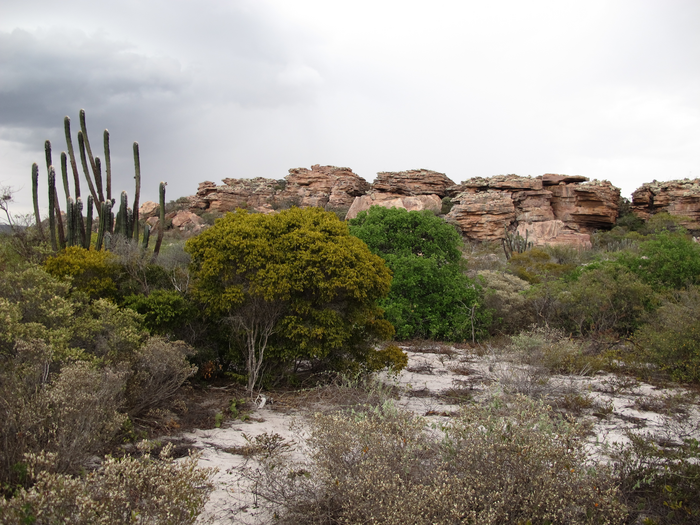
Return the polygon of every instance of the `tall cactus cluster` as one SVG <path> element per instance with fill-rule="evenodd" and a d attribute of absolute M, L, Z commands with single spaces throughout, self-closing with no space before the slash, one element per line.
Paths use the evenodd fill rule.
<path fill-rule="evenodd" d="M 505 231 L 505 238 L 501 240 L 507 261 L 512 257 L 513 253 L 523 253 L 533 247 L 533 242 L 528 240 L 529 233 L 527 230 L 524 239 L 518 232 L 514 233 L 510 233 L 506 226 Z"/>
<path fill-rule="evenodd" d="M 128 205 L 128 196 L 126 191 L 121 192 L 120 203 L 116 217 L 113 211 L 116 200 L 112 198 L 111 177 L 111 162 L 108 130 L 104 131 L 103 137 L 105 161 L 105 186 L 103 182 L 101 159 L 93 155 L 86 127 L 85 111 L 80 109 L 80 129 L 77 134 L 81 167 L 89 192 L 86 209 L 81 196 L 80 179 L 70 128 L 70 119 L 67 115 L 63 121 L 68 152 L 61 152 L 61 173 L 66 199 L 65 226 L 56 189 L 56 173 L 52 160 L 52 152 L 50 140 L 45 142 L 46 165 L 48 174 L 49 238 L 53 250 L 62 249 L 68 246 L 81 246 L 87 249 L 91 247 L 93 226 L 93 208 L 97 211 L 97 230 L 96 249 L 110 249 L 115 235 L 121 235 L 138 243 L 139 237 L 139 202 L 141 181 L 139 144 L 134 141 L 133 148 L 135 175 L 135 196 L 132 209 Z M 40 236 L 45 237 L 39 210 L 38 189 L 39 168 L 35 162 L 32 166 L 32 181 L 34 212 Z M 154 250 L 154 256 L 158 255 L 163 234 L 165 201 L 165 183 L 160 182 L 160 219 L 158 241 Z M 142 247 L 147 249 L 150 235 L 150 225 L 145 225 Z M 69 158 L 73 179 L 73 197 L 70 191 L 68 171 Z"/>

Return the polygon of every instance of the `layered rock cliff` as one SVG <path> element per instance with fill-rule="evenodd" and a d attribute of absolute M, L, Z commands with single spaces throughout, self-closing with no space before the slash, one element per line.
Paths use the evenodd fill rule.
<path fill-rule="evenodd" d="M 590 233 L 597 229 L 610 229 L 617 219 L 620 191 L 608 182 L 590 181 L 585 177 L 548 174 L 536 177 L 504 175 L 487 178 L 474 178 L 457 185 L 444 174 L 424 169 L 399 172 L 380 172 L 372 185 L 348 168 L 315 165 L 310 168 L 290 169 L 285 179 L 223 179 L 224 185 L 218 186 L 212 182 L 201 182 L 196 195 L 191 198 L 190 211 L 226 212 L 241 207 L 265 213 L 291 206 L 318 206 L 328 210 L 346 212 L 348 220 L 373 205 L 404 208 L 410 210 L 430 210 L 440 214 L 444 197 L 450 198 L 453 206 L 445 218 L 459 227 L 468 239 L 493 241 L 504 238 L 506 229 L 519 231 L 537 244 L 554 243 L 573 243 L 585 246 L 590 244 Z"/>
<path fill-rule="evenodd" d="M 657 213 L 666 212 L 672 215 L 681 217 L 681 224 L 686 228 L 694 233 L 700 232 L 700 179 L 687 179 L 664 182 L 653 182 L 644 184 L 632 194 L 632 210 L 634 214 L 645 220 Z"/>

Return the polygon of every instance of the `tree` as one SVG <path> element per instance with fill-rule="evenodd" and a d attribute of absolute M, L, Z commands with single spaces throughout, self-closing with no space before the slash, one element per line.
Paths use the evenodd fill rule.
<path fill-rule="evenodd" d="M 273 215 L 253 214 L 240 210 L 228 214 L 198 236 L 187 241 L 186 250 L 192 255 L 193 293 L 210 315 L 218 317 L 230 324 L 232 340 L 242 342 L 242 357 L 246 364 L 248 390 L 252 393 L 265 366 L 275 363 L 284 367 L 302 360 L 323 362 L 335 368 L 347 366 L 349 362 L 366 362 L 374 341 L 391 337 L 394 331 L 376 302 L 389 292 L 391 276 L 382 259 L 372 254 L 364 243 L 349 234 L 347 226 L 333 214 L 316 208 L 301 209 L 293 208 Z"/>
<path fill-rule="evenodd" d="M 374 253 L 382 257 L 394 274 L 390 295 L 379 303 L 386 309 L 387 317 L 397 329 L 397 337 L 404 339 L 419 337 L 454 340 L 468 337 L 472 339 L 483 332 L 489 316 L 479 301 L 479 286 L 465 275 L 461 249 L 462 240 L 455 228 L 430 212 L 409 212 L 403 209 L 374 206 L 350 222 L 350 231 L 366 243 Z"/>

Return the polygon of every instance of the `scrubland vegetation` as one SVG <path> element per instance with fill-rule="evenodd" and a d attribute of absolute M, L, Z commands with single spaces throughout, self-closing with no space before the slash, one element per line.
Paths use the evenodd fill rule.
<path fill-rule="evenodd" d="M 0 240 L 0 515 L 6 523 L 194 523 L 209 494 L 212 472 L 196 467 L 196 455 L 173 463 L 169 447 L 141 440 L 175 428 L 183 412 L 182 385 L 237 383 L 249 399 L 261 390 L 313 388 L 335 377 L 367 377 L 380 370 L 401 371 L 408 359 L 397 343 L 409 347 L 416 339 L 452 342 L 477 355 L 504 346 L 527 374 L 515 377 L 486 406 L 466 403 L 450 422 L 431 428 L 423 418 L 394 408 L 389 391 L 356 405 L 317 415 L 310 424 L 307 460 L 287 458 L 283 444 L 273 439 L 258 445 L 260 467 L 249 472 L 262 503 L 273 507 L 280 523 L 699 523 L 700 453 L 696 434 L 674 443 L 659 444 L 652 436 L 632 435 L 630 445 L 608 453 L 605 463 L 592 460 L 585 442 L 586 429 L 574 416 L 590 400 L 572 395 L 555 410 L 537 393 L 546 374 L 588 375 L 602 370 L 663 385 L 678 381 L 696 389 L 700 379 L 700 245 L 670 216 L 656 216 L 645 224 L 625 215 L 611 232 L 595 233 L 593 250 L 525 246 L 506 257 L 500 245 L 465 243 L 453 227 L 432 214 L 374 207 L 347 224 L 323 210 L 290 208 L 270 216 L 239 211 L 227 215 L 196 237 L 164 239 L 158 258 L 141 244 L 115 234 L 109 251 L 74 246 L 53 250 L 35 227 L 15 218 L 13 231 Z M 235 399 L 230 412 L 246 403 Z M 11 193 L 1 203 L 8 209 Z"/>

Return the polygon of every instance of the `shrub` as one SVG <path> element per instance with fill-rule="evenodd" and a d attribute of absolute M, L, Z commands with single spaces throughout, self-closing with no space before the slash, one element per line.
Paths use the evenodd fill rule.
<path fill-rule="evenodd" d="M 144 326 L 153 334 L 167 335 L 171 333 L 176 333 L 190 318 L 195 317 L 194 307 L 182 293 L 172 290 L 155 290 L 149 295 L 130 295 L 125 298 L 124 305 L 144 316 Z"/>
<path fill-rule="evenodd" d="M 393 273 L 390 295 L 379 303 L 385 308 L 387 318 L 395 326 L 397 339 L 426 338 L 448 340 L 475 339 L 485 334 L 491 318 L 480 302 L 479 284 L 470 280 L 465 274 L 465 262 L 461 255 L 462 241 L 455 228 L 430 212 L 409 212 L 404 209 L 374 206 L 350 221 L 350 232 L 366 243 L 373 252 L 383 258 Z"/>
<path fill-rule="evenodd" d="M 212 488 L 211 480 L 214 470 L 197 468 L 197 456 L 191 456 L 183 461 L 175 462 L 168 458 L 173 448 L 170 443 L 162 450 L 159 458 L 152 458 L 148 453 L 141 458 L 107 459 L 100 469 L 89 473 L 82 478 L 42 471 L 40 465 L 51 459 L 50 455 L 30 455 L 28 459 L 31 466 L 30 475 L 36 478 L 33 486 L 27 490 L 21 490 L 15 497 L 8 500 L 0 499 L 0 512 L 6 525 L 17 525 L 29 523 L 69 523 L 79 525 L 142 523 L 153 523 L 173 525 L 193 524 L 203 509 Z"/>
<path fill-rule="evenodd" d="M 129 380 L 127 391 L 128 411 L 130 416 L 136 416 L 161 405 L 166 401 L 172 398 L 185 381 L 197 372 L 197 367 L 188 363 L 187 356 L 193 354 L 193 349 L 181 341 L 170 342 L 162 338 L 152 337 L 135 354 L 132 367 L 134 372 Z"/>
<path fill-rule="evenodd" d="M 86 294 L 92 299 L 105 298 L 115 298 L 117 293 L 117 283 L 120 270 L 115 257 L 111 252 L 105 251 L 89 250 L 76 246 L 71 246 L 48 258 L 44 264 L 46 271 L 57 278 L 63 279 L 67 277 L 71 277 L 71 285 L 73 289 Z"/>
<path fill-rule="evenodd" d="M 281 447 L 278 453 L 260 459 L 262 467 L 247 472 L 255 482 L 255 493 L 262 497 L 279 517 L 279 523 L 317 524 L 346 523 L 424 524 L 447 523 L 511 524 L 530 523 L 574 524 L 579 523 L 623 523 L 626 514 L 607 470 L 601 467 L 593 468 L 585 451 L 582 427 L 553 415 L 550 408 L 522 397 L 516 397 L 510 406 L 497 398 L 490 406 L 465 408 L 461 415 L 439 429 L 428 430 L 424 420 L 395 408 L 392 404 L 315 417 L 306 443 L 310 453 L 308 462 L 294 462 Z"/>
<path fill-rule="evenodd" d="M 576 266 L 570 263 L 564 264 L 558 264 L 548 252 L 540 248 L 533 248 L 523 253 L 514 254 L 508 261 L 509 270 L 518 277 L 532 284 L 554 280 L 573 270 Z"/>
<path fill-rule="evenodd" d="M 228 214 L 214 225 L 186 243 L 186 249 L 192 256 L 192 269 L 196 279 L 194 293 L 209 314 L 229 326 L 232 346 L 239 349 L 248 374 L 248 390 L 252 393 L 264 364 L 269 371 L 276 365 L 283 370 L 302 358 L 340 370 L 355 362 L 364 363 L 375 341 L 391 337 L 394 331 L 376 302 L 389 292 L 391 275 L 383 260 L 370 252 L 365 244 L 349 234 L 347 226 L 332 213 L 316 208 L 294 208 L 273 215 L 251 214 L 241 210 Z"/>
<path fill-rule="evenodd" d="M 116 433 L 126 417 L 117 412 L 121 405 L 126 375 L 126 370 L 96 369 L 85 363 L 75 363 L 64 367 L 58 372 L 51 372 L 52 349 L 42 341 L 20 342 L 16 344 L 13 354 L 4 356 L 0 365 L 0 439 L 4 446 L 0 449 L 0 483 L 10 486 L 24 482 L 22 458 L 25 453 L 51 452 L 56 455 L 54 467 L 60 472 L 69 472 L 77 470 L 89 455 L 99 452 Z"/>
<path fill-rule="evenodd" d="M 633 340 L 640 352 L 639 357 L 656 364 L 663 370 L 667 371 L 673 379 L 679 381 L 700 382 L 700 287 L 694 286 L 686 290 L 678 291 L 664 299 L 661 306 L 648 318 L 648 323 L 635 332 Z"/>
<path fill-rule="evenodd" d="M 378 371 L 386 368 L 397 373 L 405 369 L 408 363 L 408 355 L 396 345 L 391 344 L 385 347 L 370 354 L 368 361 L 368 369 L 371 371 Z"/>
<path fill-rule="evenodd" d="M 482 270 L 478 274 L 482 281 L 484 307 L 492 311 L 493 321 L 491 328 L 491 333 L 504 332 L 515 332 L 534 322 L 534 317 L 531 311 L 527 307 L 527 300 L 522 292 L 530 288 L 530 284 L 516 276 L 502 272 L 487 270 Z"/>
<path fill-rule="evenodd" d="M 666 231 L 660 233 L 653 238 L 640 244 L 638 255 L 622 252 L 618 260 L 641 278 L 644 282 L 654 286 L 672 289 L 680 289 L 686 286 L 700 283 L 700 245 L 683 233 L 670 233 Z"/>

